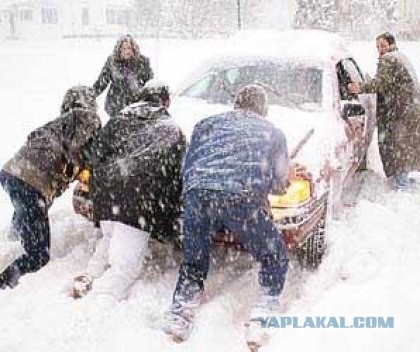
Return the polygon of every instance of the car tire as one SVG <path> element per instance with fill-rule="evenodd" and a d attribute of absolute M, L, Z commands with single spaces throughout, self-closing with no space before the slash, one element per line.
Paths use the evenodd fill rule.
<path fill-rule="evenodd" d="M 297 249 L 296 254 L 299 263 L 302 268 L 308 270 L 316 270 L 320 265 L 326 249 L 327 215 L 325 214 L 318 225 L 314 229 L 312 232 L 306 239 L 301 246 Z"/>
<path fill-rule="evenodd" d="M 327 249 L 327 240 L 329 225 L 333 220 L 335 208 L 334 207 L 334 197 L 341 196 L 341 187 L 337 186 L 339 185 L 338 179 L 330 179 L 329 191 L 325 202 L 324 212 L 320 221 L 306 239 L 296 251 L 296 256 L 301 268 L 312 271 L 316 270 L 319 266 Z"/>

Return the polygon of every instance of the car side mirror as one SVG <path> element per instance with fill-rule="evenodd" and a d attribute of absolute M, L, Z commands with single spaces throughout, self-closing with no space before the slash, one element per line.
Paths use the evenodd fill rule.
<path fill-rule="evenodd" d="M 365 110 L 363 106 L 359 103 L 355 103 L 351 102 L 349 103 L 345 103 L 341 111 L 341 116 L 344 121 L 348 122 L 349 118 L 355 116 L 361 116 L 365 115 Z"/>

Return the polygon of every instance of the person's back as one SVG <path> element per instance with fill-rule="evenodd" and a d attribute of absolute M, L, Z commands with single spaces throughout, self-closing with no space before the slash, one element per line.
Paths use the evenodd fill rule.
<path fill-rule="evenodd" d="M 98 225 L 101 237 L 90 260 L 85 274 L 75 278 L 73 289 L 73 297 L 79 297 L 85 294 L 92 288 L 93 293 L 109 294 L 120 300 L 128 293 L 128 289 L 140 274 L 150 235 L 157 240 L 168 242 L 177 242 L 179 238 L 178 227 L 178 219 L 181 207 L 181 166 L 185 148 L 185 139 L 181 131 L 174 123 L 167 111 L 170 102 L 169 87 L 157 81 L 149 81 L 140 93 L 141 101 L 126 108 L 109 122 L 90 146 L 88 155 L 91 155 L 93 175 L 91 181 L 93 197 L 93 221 Z"/>
<path fill-rule="evenodd" d="M 256 195 L 265 197 L 271 190 L 285 187 L 284 178 L 286 174 L 286 167 L 282 171 L 284 177 L 273 178 L 275 173 L 276 164 L 287 165 L 287 153 L 285 137 L 282 132 L 269 122 L 254 112 L 240 109 L 210 117 L 197 124 L 194 130 L 190 146 L 187 153 L 183 173 L 184 192 L 194 189 L 201 189 L 216 190 L 246 195 Z M 277 153 L 280 149 L 284 153 Z"/>
<path fill-rule="evenodd" d="M 96 113 L 96 105 L 92 89 L 77 85 L 68 91 L 62 103 L 60 116 L 35 130 L 29 134 L 26 142 L 14 156 L 11 160 L 6 163 L 3 169 L 10 174 L 20 178 L 37 189 L 50 201 L 61 194 L 77 174 L 77 169 L 80 165 L 80 153 L 87 142 L 94 137 L 101 126 L 100 118 Z"/>
<path fill-rule="evenodd" d="M 93 160 L 93 193 L 94 215 L 95 221 L 108 220 L 119 221 L 131 226 L 151 232 L 154 237 L 161 238 L 172 234 L 173 218 L 179 215 L 180 209 L 181 183 L 181 162 L 185 149 L 185 140 L 181 131 L 174 123 L 166 109 L 151 103 L 144 102 L 125 109 L 124 113 L 110 120 L 100 133 L 99 138 L 95 141 L 97 158 Z"/>

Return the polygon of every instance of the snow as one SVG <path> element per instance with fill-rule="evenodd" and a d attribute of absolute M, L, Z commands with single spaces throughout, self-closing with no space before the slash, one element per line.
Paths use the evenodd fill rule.
<path fill-rule="evenodd" d="M 219 253 L 213 260 L 213 267 L 207 286 L 208 301 L 200 311 L 195 329 L 189 341 L 179 346 L 170 342 L 159 329 L 164 311 L 168 308 L 176 279 L 180 253 L 175 253 L 176 261 L 168 260 L 170 249 L 155 244 L 152 251 L 153 256 L 146 265 L 144 274 L 131 289 L 129 298 L 119 302 L 102 295 L 91 296 L 75 301 L 67 297 L 66 291 L 73 276 L 83 272 L 90 256 L 91 225 L 71 211 L 71 191 L 67 193 L 55 203 L 50 213 L 52 228 L 52 262 L 38 272 L 24 276 L 16 290 L 0 291 L 0 351 L 61 351 L 246 351 L 243 323 L 257 291 L 256 267 L 249 268 L 250 262 L 244 254 Z M 420 192 L 409 195 L 388 191 L 380 174 L 370 171 L 360 175 L 351 192 L 361 191 L 356 197 L 356 206 L 346 209 L 342 220 L 332 223 L 328 253 L 318 272 L 306 273 L 295 267 L 291 267 L 282 300 L 282 315 L 372 316 L 395 316 L 395 329 L 290 329 L 275 331 L 272 341 L 262 351 L 401 351 L 420 351 L 419 314 L 420 278 L 417 271 L 420 265 L 420 215 Z M 69 40 L 46 43 L 36 42 L 4 42 L 0 47 L 0 63 L 2 120 L 0 162 L 4 163 L 21 145 L 31 130 L 57 116 L 62 96 L 67 88 L 76 84 L 91 84 L 98 74 L 114 44 L 112 40 Z M 226 44 L 222 41 L 177 41 L 162 40 L 140 42 L 142 51 L 149 56 L 159 78 L 175 87 L 192 68 L 208 55 Z M 376 62 L 374 41 L 353 43 L 349 46 L 365 70 L 374 74 Z M 0 237 L 4 235 L 11 219 L 12 208 L 5 192 L 0 190 Z M 399 45 L 412 61 L 416 70 L 420 72 L 420 44 L 413 42 Z M 376 151 L 372 150 L 377 160 L 369 161 L 380 172 Z M 240 259 L 227 265 L 224 260 L 238 255 Z M 101 118 L 107 120 L 102 109 L 104 96 L 100 96 Z"/>
<path fill-rule="evenodd" d="M 252 54 L 252 49 L 264 50 L 268 53 L 280 53 L 285 57 L 290 57 L 298 59 L 317 59 L 321 62 L 329 62 L 332 58 L 343 57 L 342 53 L 347 51 L 345 43 L 341 37 L 334 33 L 316 30 L 298 30 L 286 31 L 264 30 L 243 30 L 232 37 L 228 44 L 231 49 L 233 54 L 241 53 L 242 54 Z"/>

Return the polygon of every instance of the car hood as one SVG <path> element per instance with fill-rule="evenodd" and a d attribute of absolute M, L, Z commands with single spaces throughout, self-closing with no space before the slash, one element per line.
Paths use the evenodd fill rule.
<path fill-rule="evenodd" d="M 321 169 L 325 164 L 328 159 L 331 164 L 334 157 L 335 146 L 345 139 L 344 131 L 339 121 L 335 116 L 333 112 L 317 111 L 312 112 L 272 105 L 269 109 L 267 119 L 284 132 L 290 154 L 312 129 L 313 133 L 302 147 L 293 160 L 304 165 L 313 173 L 314 177 L 318 177 Z M 183 97 L 177 97 L 171 106 L 170 112 L 189 140 L 195 124 L 201 120 L 207 117 L 230 110 L 232 107 L 221 104 L 210 104 L 203 100 Z"/>

